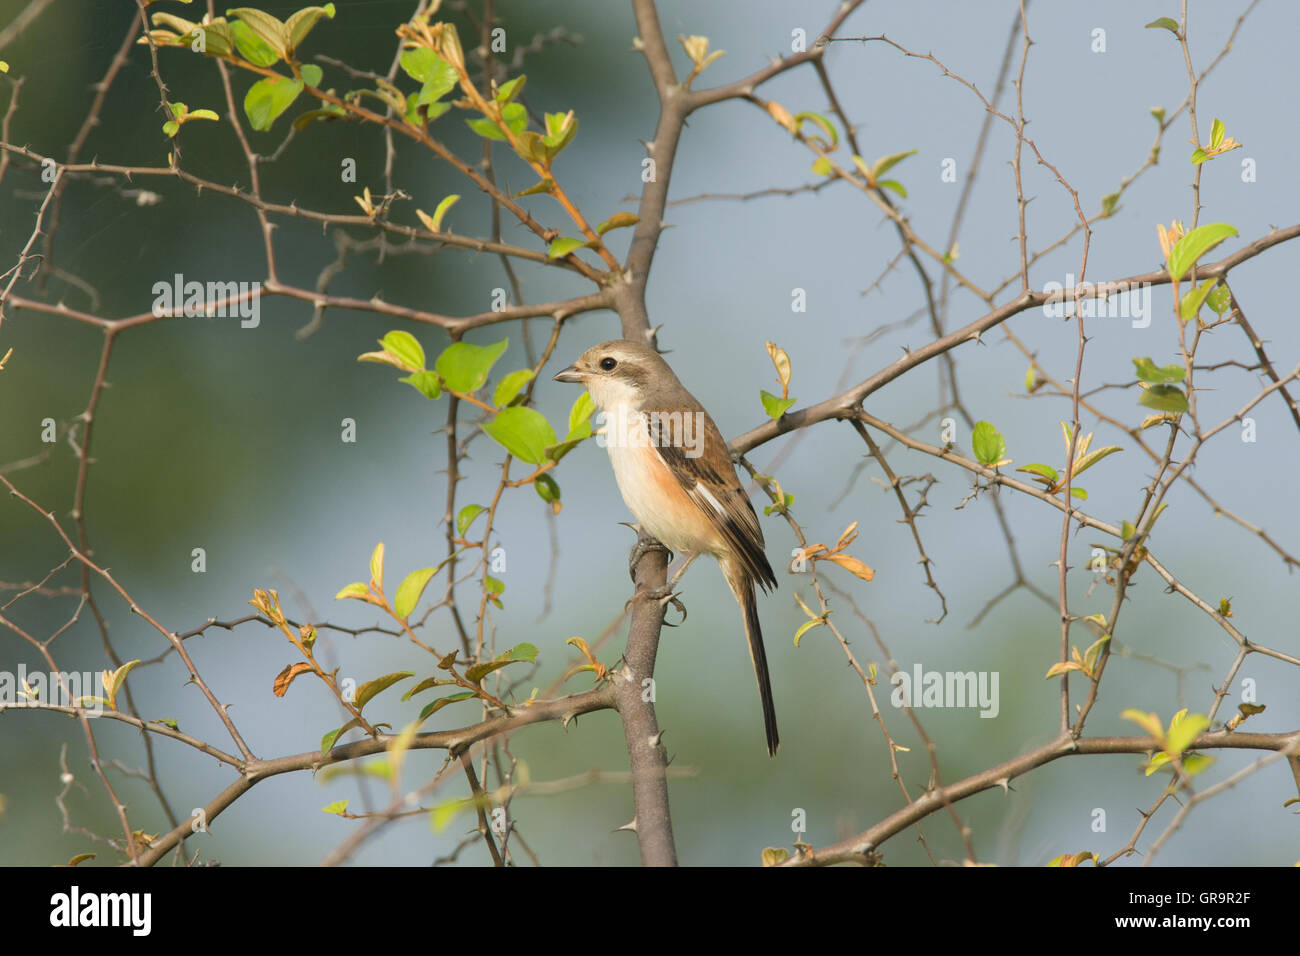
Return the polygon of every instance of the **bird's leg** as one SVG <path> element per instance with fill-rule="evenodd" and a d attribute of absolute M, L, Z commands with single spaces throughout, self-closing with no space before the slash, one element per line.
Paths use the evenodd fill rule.
<path fill-rule="evenodd" d="M 691 565 L 699 555 L 700 551 L 695 551 L 689 553 L 681 567 L 668 582 L 666 586 L 669 591 L 673 590 Z"/>
<path fill-rule="evenodd" d="M 635 583 L 637 565 L 646 554 L 655 551 L 662 551 L 666 556 L 666 561 L 670 561 L 673 553 L 664 545 L 656 539 L 647 535 L 639 526 L 633 526 L 637 529 L 638 536 L 637 541 L 629 555 L 629 575 Z"/>

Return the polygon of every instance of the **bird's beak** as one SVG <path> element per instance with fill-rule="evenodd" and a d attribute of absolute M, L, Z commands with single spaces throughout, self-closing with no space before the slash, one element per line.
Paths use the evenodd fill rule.
<path fill-rule="evenodd" d="M 582 372 L 575 365 L 571 365 L 555 375 L 554 380 L 559 382 L 580 384 L 584 382 L 586 374 Z"/>

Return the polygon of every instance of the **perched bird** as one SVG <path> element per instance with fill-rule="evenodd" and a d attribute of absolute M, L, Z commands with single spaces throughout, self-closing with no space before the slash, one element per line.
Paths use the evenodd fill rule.
<path fill-rule="evenodd" d="M 741 610 L 750 654 L 759 688 L 769 754 L 775 755 L 779 742 L 770 681 L 755 599 L 755 582 L 766 591 L 776 587 L 776 578 L 764 552 L 764 542 L 757 516 L 738 479 L 726 443 L 711 417 L 681 383 L 660 354 L 648 346 L 625 340 L 611 340 L 587 350 L 571 365 L 554 376 L 556 381 L 583 384 L 604 420 L 603 436 L 622 497 L 642 529 L 675 553 L 690 555 L 674 583 L 701 552 L 714 555 Z"/>

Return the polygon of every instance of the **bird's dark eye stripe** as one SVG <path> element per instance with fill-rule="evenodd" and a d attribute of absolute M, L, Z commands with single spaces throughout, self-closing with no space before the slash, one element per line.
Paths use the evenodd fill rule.
<path fill-rule="evenodd" d="M 617 361 L 611 357 L 606 357 L 601 360 L 599 364 L 601 368 L 606 371 L 610 371 L 616 367 Z"/>

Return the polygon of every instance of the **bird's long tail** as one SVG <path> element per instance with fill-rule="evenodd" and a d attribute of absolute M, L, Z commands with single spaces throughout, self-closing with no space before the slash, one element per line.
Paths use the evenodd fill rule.
<path fill-rule="evenodd" d="M 720 562 L 727 582 L 741 609 L 749 651 L 758 686 L 764 719 L 768 753 L 774 757 L 779 746 L 779 738 L 770 679 L 757 609 L 754 583 L 746 571 L 731 561 Z"/>

